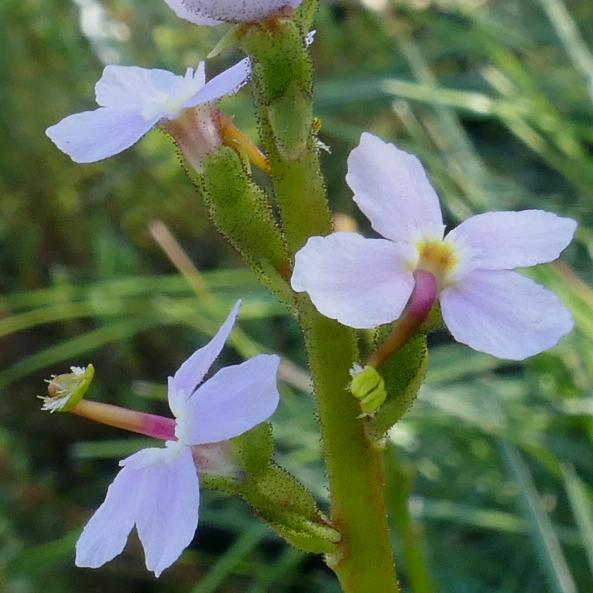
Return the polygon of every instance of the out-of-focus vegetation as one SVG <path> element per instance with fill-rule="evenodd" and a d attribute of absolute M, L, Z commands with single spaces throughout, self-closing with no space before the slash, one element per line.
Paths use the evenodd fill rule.
<path fill-rule="evenodd" d="M 144 570 L 139 546 L 133 538 L 124 555 L 99 571 L 73 567 L 73 547 L 80 527 L 100 501 L 121 457 L 145 442 L 71 416 L 41 414 L 35 395 L 42 392 L 44 376 L 93 360 L 98 376 L 90 397 L 132 407 L 164 412 L 162 381 L 215 328 L 238 294 L 246 298 L 241 327 L 225 359 L 276 349 L 295 365 L 283 374 L 284 401 L 274 423 L 280 461 L 303 480 L 325 505 L 326 494 L 312 400 L 305 392 L 301 340 L 295 325 L 218 237 L 166 138 L 154 131 L 135 148 L 104 163 L 77 167 L 49 143 L 43 130 L 67 114 L 93 107 L 93 87 L 106 61 L 183 71 L 206 55 L 224 29 L 198 29 L 176 18 L 162 0 L 1 0 L 0 5 L 0 589 L 1 593 L 148 592 L 337 593 L 337 584 L 319 560 L 288 548 L 257 522 L 242 502 L 211 492 L 204 493 L 199 537 L 183 559 L 157 581 Z M 593 589 L 593 302 L 591 258 L 593 247 L 593 53 L 593 2 L 576 0 L 366 0 L 322 3 L 314 48 L 318 76 L 317 105 L 323 123 L 322 138 L 333 150 L 324 159 L 333 208 L 358 217 L 344 182 L 345 158 L 363 130 L 371 130 L 419 154 L 431 171 L 450 223 L 482 210 L 543 208 L 579 219 L 578 238 L 559 264 L 537 269 L 536 278 L 555 290 L 574 313 L 577 328 L 559 347 L 522 365 L 510 365 L 454 344 L 445 333 L 435 338 L 428 381 L 419 402 L 394 432 L 387 457 L 390 508 L 402 584 L 408 593 L 587 593 Z M 180 275 L 150 235 L 148 224 L 163 219 L 204 276 Z M 225 103 L 240 126 L 255 132 L 248 91 Z M 209 67 L 219 71 L 239 56 L 226 54 Z"/>

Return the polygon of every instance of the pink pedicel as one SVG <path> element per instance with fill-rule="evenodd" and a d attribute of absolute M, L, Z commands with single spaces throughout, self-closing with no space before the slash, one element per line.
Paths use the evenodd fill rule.
<path fill-rule="evenodd" d="M 127 409 L 112 405 L 83 399 L 72 411 L 73 414 L 107 425 L 166 441 L 175 441 L 175 423 L 174 419 Z"/>

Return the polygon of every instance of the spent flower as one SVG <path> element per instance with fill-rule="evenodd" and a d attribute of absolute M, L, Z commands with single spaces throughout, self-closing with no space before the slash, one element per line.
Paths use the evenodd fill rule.
<path fill-rule="evenodd" d="M 237 303 L 218 332 L 208 344 L 191 355 L 168 381 L 168 402 L 175 419 L 175 440 L 166 441 L 166 448 L 146 448 L 119 462 L 121 469 L 108 489 L 105 500 L 87 523 L 76 545 L 76 566 L 97 568 L 120 554 L 134 525 L 144 549 L 147 568 L 158 576 L 176 560 L 193 539 L 198 523 L 199 501 L 199 481 L 193 447 L 199 445 L 203 454 L 211 444 L 221 443 L 244 433 L 267 419 L 278 406 L 277 373 L 280 359 L 273 355 L 259 355 L 241 364 L 224 368 L 207 381 L 201 382 L 222 349 L 238 314 L 240 303 Z"/>
<path fill-rule="evenodd" d="M 214 107 L 217 101 L 238 91 L 249 79 L 251 73 L 250 60 L 244 59 L 206 83 L 205 62 L 200 62 L 195 70 L 188 68 L 184 77 L 159 69 L 148 69 L 132 66 L 108 65 L 95 88 L 98 109 L 71 115 L 47 129 L 46 134 L 60 149 L 78 163 L 96 162 L 122 152 L 137 142 L 149 131 L 155 127 L 160 127 L 173 137 L 192 166 L 199 170 L 202 158 L 219 147 L 222 143 L 218 110 Z"/>
<path fill-rule="evenodd" d="M 571 241 L 577 226 L 573 220 L 540 210 L 493 212 L 473 216 L 446 235 L 438 198 L 417 158 L 365 132 L 358 147 L 349 155 L 347 181 L 354 193 L 354 200 L 383 239 L 368 239 L 356 233 L 337 232 L 325 237 L 312 237 L 296 255 L 292 286 L 297 292 L 306 291 L 321 314 L 354 328 L 370 328 L 397 320 L 410 300 L 418 272 L 427 272 L 435 277 L 444 322 L 456 340 L 478 350 L 502 358 L 521 360 L 554 346 L 574 326 L 571 314 L 553 293 L 513 269 L 553 261 Z"/>

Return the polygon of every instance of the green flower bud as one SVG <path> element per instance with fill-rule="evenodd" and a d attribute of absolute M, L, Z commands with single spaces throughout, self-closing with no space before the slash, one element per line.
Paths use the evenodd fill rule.
<path fill-rule="evenodd" d="M 253 78 L 257 103 L 263 108 L 262 117 L 268 122 L 275 147 L 284 160 L 298 160 L 306 150 L 312 132 L 313 118 L 313 69 L 304 33 L 295 21 L 281 19 L 272 30 L 261 28 L 251 28 L 241 40 L 241 48 L 251 57 L 253 68 Z"/>
<path fill-rule="evenodd" d="M 213 473 L 206 466 L 200 475 L 201 482 L 204 486 L 240 496 L 253 507 L 261 518 L 265 521 L 281 536 L 294 546 L 311 553 L 336 553 L 340 534 L 331 524 L 329 520 L 318 508 L 315 499 L 306 487 L 287 471 L 272 461 L 273 450 L 272 429 L 269 423 L 262 424 L 232 440 L 232 446 L 236 455 L 233 461 L 240 472 L 236 475 L 223 475 L 219 472 Z"/>
<path fill-rule="evenodd" d="M 253 183 L 240 157 L 234 149 L 223 146 L 219 151 L 206 157 L 203 162 L 203 174 L 201 178 L 201 189 L 211 217 L 218 230 L 225 236 L 260 278 L 265 285 L 272 289 L 283 302 L 292 303 L 293 294 L 284 278 L 288 277 L 290 266 L 288 254 L 283 236 L 275 220 L 273 211 L 263 190 Z"/>
<path fill-rule="evenodd" d="M 56 375 L 52 375 L 51 379 L 46 381 L 48 384 L 48 396 L 37 396 L 43 402 L 41 410 L 52 412 L 68 412 L 75 408 L 82 399 L 88 390 L 94 377 L 95 372 L 94 365 L 90 364 L 86 367 L 71 367 L 71 373 Z"/>
<path fill-rule="evenodd" d="M 384 379 L 375 368 L 368 366 L 363 369 L 356 365 L 351 372 L 353 378 L 350 386 L 350 390 L 353 396 L 360 400 L 361 411 L 365 414 L 372 414 L 377 411 L 385 401 L 387 397 L 387 393 Z"/>

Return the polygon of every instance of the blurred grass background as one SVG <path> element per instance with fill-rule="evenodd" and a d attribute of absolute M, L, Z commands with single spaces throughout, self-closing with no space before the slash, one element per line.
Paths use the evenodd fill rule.
<path fill-rule="evenodd" d="M 305 394 L 304 362 L 298 329 L 213 230 L 167 139 L 155 131 L 127 153 L 97 165 L 75 166 L 44 137 L 44 129 L 70 113 L 93 108 L 93 87 L 105 62 L 183 70 L 208 54 L 223 29 L 199 29 L 177 19 L 161 0 L 1 0 L 0 9 L 0 593 L 147 592 L 338 593 L 336 582 L 320 561 L 288 548 L 257 522 L 242 502 L 211 492 L 204 493 L 199 537 L 184 557 L 157 582 L 144 569 L 139 545 L 133 537 L 125 554 L 99 571 L 80 570 L 73 567 L 73 546 L 82 524 L 102 499 L 120 458 L 145 442 L 74 417 L 42 414 L 36 399 L 48 374 L 93 360 L 99 373 L 91 397 L 131 407 L 164 412 L 162 380 L 215 329 L 237 295 L 246 298 L 241 327 L 221 363 L 266 350 L 280 351 L 289 363 L 283 374 L 283 403 L 274 423 L 279 457 L 326 504 L 325 484 L 311 399 Z M 559 263 L 533 271 L 535 277 L 557 292 L 574 313 L 577 329 L 555 349 L 522 365 L 507 364 L 452 343 L 446 334 L 435 337 L 427 386 L 412 411 L 393 433 L 388 455 L 388 497 L 402 584 L 409 593 L 582 593 L 593 591 L 593 301 L 591 260 L 593 235 L 593 4 L 589 0 L 371 0 L 322 3 L 314 48 L 318 79 L 317 107 L 323 123 L 322 138 L 333 150 L 323 157 L 333 208 L 359 218 L 344 182 L 346 156 L 363 130 L 370 130 L 422 156 L 438 189 L 450 224 L 482 210 L 543 208 L 579 219 L 578 237 Z M 179 275 L 147 228 L 154 219 L 163 220 L 204 275 Z M 256 131 L 247 91 L 224 105 L 242 127 Z M 225 54 L 210 66 L 217 71 L 231 64 L 238 56 Z"/>

